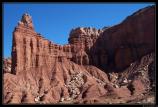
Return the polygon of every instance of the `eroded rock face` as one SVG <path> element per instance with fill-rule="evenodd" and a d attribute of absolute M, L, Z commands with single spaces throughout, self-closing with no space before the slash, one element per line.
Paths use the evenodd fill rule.
<path fill-rule="evenodd" d="M 156 80 L 153 78 L 154 72 L 154 13 L 154 5 L 137 12 L 118 25 L 112 27 L 104 28 L 101 31 L 93 28 L 79 28 L 73 29 L 70 33 L 69 44 L 63 45 L 58 45 L 46 39 L 41 34 L 34 32 L 33 22 L 30 15 L 26 14 L 23 15 L 21 20 L 15 29 L 13 33 L 12 58 L 11 71 L 5 71 L 4 76 L 4 99 L 4 103 L 35 103 L 39 104 L 72 103 L 115 103 L 128 102 L 136 98 L 143 93 L 148 93 L 152 84 L 153 88 Z M 120 69 L 122 72 L 115 72 Z M 6 61 L 7 65 L 8 67 L 8 62 Z M 10 72 L 12 73 L 5 73 Z"/>
<path fill-rule="evenodd" d="M 24 14 L 20 23 L 15 29 L 13 33 L 13 39 L 12 56 L 13 60 L 11 61 L 13 62 L 12 67 L 12 73 L 17 74 L 22 71 L 24 70 L 28 70 L 36 68 L 39 68 L 43 66 L 47 66 L 47 67 L 46 71 L 50 71 L 50 70 L 52 66 L 51 66 L 55 60 L 55 59 L 57 56 L 59 61 L 60 59 L 60 57 L 66 57 L 65 53 L 65 50 L 63 51 L 63 47 L 65 49 L 66 45 L 65 47 L 53 43 L 50 41 L 44 38 L 43 38 L 41 34 L 37 33 L 33 30 L 33 26 L 31 18 L 28 14 Z"/>
<path fill-rule="evenodd" d="M 11 58 L 7 58 L 5 59 L 4 57 L 3 62 L 3 73 L 11 73 Z"/>
<path fill-rule="evenodd" d="M 97 65 L 104 69 L 109 69 L 109 66 L 111 66 L 111 70 L 112 69 L 116 71 L 121 71 L 129 66 L 130 64 L 131 63 L 139 59 L 143 56 L 147 54 L 155 51 L 155 6 L 150 6 L 136 12 L 132 15 L 126 18 L 123 22 L 119 24 L 104 30 L 104 31 L 99 37 L 96 42 L 96 45 L 91 49 L 91 53 L 96 53 L 96 55 L 92 54 L 92 59 L 95 59 L 95 56 L 99 58 L 99 57 L 104 56 L 108 56 L 103 58 L 108 60 L 103 63 L 101 63 L 98 58 L 98 62 L 94 65 Z M 104 50 L 106 54 L 104 54 L 103 50 Z"/>
<path fill-rule="evenodd" d="M 57 103 L 65 101 L 80 99 L 86 98 L 92 96 L 93 88 L 88 89 L 93 85 L 94 89 L 99 86 L 98 90 L 102 90 L 102 94 L 97 91 L 95 96 L 99 96 L 104 95 L 106 91 L 102 85 L 100 85 L 98 81 L 101 79 L 103 83 L 108 81 L 107 75 L 103 72 L 99 71 L 97 68 L 93 68 L 90 72 L 94 71 L 97 73 L 92 75 L 92 74 L 82 66 L 79 65 L 88 65 L 89 64 L 88 60 L 88 56 L 85 51 L 79 48 L 79 50 L 73 50 L 71 45 L 69 44 L 63 46 L 55 44 L 50 41 L 45 39 L 39 34 L 34 31 L 32 21 L 30 15 L 24 14 L 20 23 L 15 29 L 13 33 L 12 62 L 12 74 L 4 74 L 4 81 L 7 81 L 4 86 L 5 93 L 4 95 L 5 97 L 4 102 L 7 103 Z M 86 90 L 89 90 L 89 94 L 84 95 Z M 76 64 L 70 60 L 74 60 L 77 64 Z M 99 80 L 93 79 L 94 77 Z M 92 68 L 90 65 L 89 69 Z"/>
<path fill-rule="evenodd" d="M 88 28 L 84 27 L 86 28 L 80 27 L 79 28 L 73 29 L 71 30 L 69 39 L 68 39 L 70 44 L 72 44 L 83 43 L 85 47 L 85 48 L 89 48 L 92 47 L 96 40 L 100 34 L 100 33 L 104 32 L 103 31 L 99 29 L 98 30 L 95 28 L 88 27 L 90 28 Z"/>
<path fill-rule="evenodd" d="M 91 75 L 85 68 L 70 61 L 66 60 L 63 64 L 63 62 L 55 62 L 55 64 L 49 72 L 45 71 L 45 68 L 41 68 L 41 70 L 35 69 L 21 71 L 21 73 L 15 75 L 9 74 L 5 74 L 4 77 L 4 81 L 7 81 L 4 86 L 5 93 L 4 96 L 9 96 L 4 98 L 7 98 L 3 100 L 6 102 L 4 103 L 57 103 L 65 101 L 74 101 L 78 99 L 82 99 L 92 97 L 93 95 L 97 97 L 101 96 L 105 94 L 106 94 L 106 89 L 104 89 L 104 84 L 105 84 L 109 82 L 107 78 L 105 80 L 105 78 L 101 80 L 100 79 L 100 78 L 107 77 L 107 75 L 103 72 L 101 72 L 102 74 L 101 76 L 97 75 Z M 100 72 L 99 72 L 93 68 L 94 71 L 100 73 Z M 96 93 L 94 93 L 94 89 L 96 90 Z M 103 91 L 101 92 L 101 94 L 99 90 Z M 101 81 L 100 83 L 99 80 Z"/>
<path fill-rule="evenodd" d="M 95 43 L 97 39 L 103 31 L 104 30 L 98 29 L 98 30 L 94 28 L 86 28 L 78 27 L 80 28 L 73 29 L 71 30 L 70 35 L 68 40 L 70 45 L 72 46 L 72 50 L 73 56 L 72 61 L 73 61 L 78 64 L 83 65 L 81 64 L 86 65 L 87 65 L 92 63 L 89 57 L 89 52 L 91 48 Z"/>

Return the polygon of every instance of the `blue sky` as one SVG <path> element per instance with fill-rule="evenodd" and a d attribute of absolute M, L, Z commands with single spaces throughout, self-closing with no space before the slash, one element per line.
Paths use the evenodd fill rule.
<path fill-rule="evenodd" d="M 69 32 L 70 32 L 72 28 L 81 27 L 94 27 L 98 29 L 100 29 L 104 27 L 105 26 L 112 26 L 118 24 L 123 21 L 126 17 L 130 15 L 136 11 L 147 6 L 153 5 L 155 3 L 136 3 L 120 4 L 122 3 L 113 4 L 107 3 L 109 4 L 103 4 L 85 3 L 87 4 L 81 3 L 76 4 L 74 3 L 69 4 L 67 3 L 58 4 L 48 3 L 43 4 L 37 3 L 5 3 L 3 5 L 3 56 L 6 57 L 12 56 L 11 55 L 12 37 L 12 33 L 19 20 L 21 20 L 21 16 L 26 12 L 30 14 L 32 16 L 33 24 L 34 22 L 35 31 L 41 34 L 46 38 L 57 44 L 67 44 L 68 42 Z"/>

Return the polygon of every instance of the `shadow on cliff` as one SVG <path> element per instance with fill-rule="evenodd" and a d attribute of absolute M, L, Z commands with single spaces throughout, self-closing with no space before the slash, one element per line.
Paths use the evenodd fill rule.
<path fill-rule="evenodd" d="M 111 72 L 113 71 L 118 72 L 122 71 L 128 67 L 135 61 L 140 61 L 141 58 L 146 55 L 150 53 L 155 52 L 155 6 L 153 5 L 140 10 L 139 10 L 130 16 L 129 16 L 121 23 L 112 27 L 106 28 L 100 35 L 96 41 L 87 53 L 88 53 L 90 62 L 90 64 L 95 66 L 101 69 L 106 72 Z"/>

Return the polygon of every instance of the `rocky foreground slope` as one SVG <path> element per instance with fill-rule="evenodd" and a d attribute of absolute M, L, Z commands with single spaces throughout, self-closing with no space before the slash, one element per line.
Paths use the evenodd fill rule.
<path fill-rule="evenodd" d="M 42 104 L 71 103 L 85 104 L 90 103 L 92 104 L 97 103 L 111 104 L 112 103 L 155 103 L 153 94 L 155 91 L 155 23 L 155 6 L 150 6 L 140 10 L 128 17 L 121 23 L 115 26 L 102 29 L 88 28 L 80 28 L 72 29 L 68 40 L 70 44 L 62 45 L 56 44 L 46 39 L 40 34 L 35 32 L 32 20 L 29 14 L 24 14 L 15 29 L 13 33 L 12 58 L 8 65 L 8 60 L 4 60 L 3 79 L 3 102 L 6 104 L 10 104 L 14 103 L 21 104 L 25 103 Z M 10 66 L 11 64 L 11 69 L 7 68 Z"/>

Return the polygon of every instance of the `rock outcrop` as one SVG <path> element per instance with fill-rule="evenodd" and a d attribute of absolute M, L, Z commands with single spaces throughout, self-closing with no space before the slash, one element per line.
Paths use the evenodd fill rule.
<path fill-rule="evenodd" d="M 90 55 L 92 60 L 94 59 L 95 60 L 91 63 L 103 69 L 108 69 L 117 71 L 121 71 L 128 67 L 129 67 L 130 63 L 131 63 L 139 59 L 143 56 L 150 53 L 155 51 L 155 6 L 150 6 L 136 12 L 130 16 L 129 16 L 121 23 L 112 27 L 105 29 L 103 33 L 101 33 L 101 34 L 97 40 L 95 45 L 92 47 L 90 53 L 93 55 Z M 100 60 L 105 58 L 105 61 Z"/>
<path fill-rule="evenodd" d="M 40 34 L 35 32 L 33 26 L 31 18 L 32 17 L 27 14 L 23 14 L 22 18 L 18 25 L 15 29 L 13 33 L 13 39 L 12 56 L 13 60 L 11 61 L 13 62 L 12 67 L 12 72 L 13 74 L 17 74 L 22 71 L 36 68 L 39 68 L 43 66 L 47 66 L 47 70 L 50 71 L 50 69 L 56 58 L 59 60 L 66 58 L 71 58 L 72 56 L 70 52 L 71 52 L 71 50 L 70 45 L 65 45 L 63 46 L 55 44 L 48 40 L 41 36 L 43 35 Z"/>
<path fill-rule="evenodd" d="M 106 89 L 104 89 L 104 84 L 109 82 L 106 74 L 98 69 L 92 66 L 88 66 L 89 62 L 88 61 L 88 55 L 82 49 L 78 50 L 73 50 L 73 48 L 76 49 L 77 45 L 72 45 L 68 44 L 63 46 L 55 44 L 50 41 L 45 39 L 39 34 L 35 32 L 33 26 L 31 18 L 29 14 L 24 14 L 20 23 L 15 29 L 13 33 L 12 62 L 12 70 L 11 74 L 4 74 L 4 81 L 8 82 L 4 85 L 5 95 L 4 93 L 5 98 L 4 102 L 7 103 L 56 103 L 65 101 L 70 100 L 84 99 L 85 98 L 94 96 L 98 97 L 106 94 Z M 88 69 L 92 69 L 90 71 L 79 65 L 87 65 Z M 95 89 L 97 93 L 93 93 L 93 89 Z M 90 87 L 94 87 L 91 89 Z M 100 94 L 100 90 L 102 91 Z M 70 61 L 73 60 L 74 62 Z M 77 64 L 73 63 L 76 62 Z"/>
<path fill-rule="evenodd" d="M 91 48 L 95 43 L 97 39 L 99 36 L 103 31 L 99 29 L 100 30 L 98 30 L 94 28 L 79 28 L 81 27 L 74 29 L 71 30 L 70 35 L 68 40 L 70 45 L 72 46 L 72 50 L 73 56 L 72 61 L 73 61 L 78 64 L 83 65 L 87 65 L 91 63 L 89 57 L 89 52 Z"/>
<path fill-rule="evenodd" d="M 121 103 L 132 102 L 132 101 L 148 94 L 152 90 L 154 93 L 155 85 L 155 78 L 153 77 L 155 72 L 154 66 L 155 38 L 155 6 L 151 6 L 140 10 L 127 18 L 121 23 L 112 27 L 104 27 L 102 30 L 93 28 L 77 28 L 72 30 L 68 40 L 70 44 L 60 45 L 56 44 L 46 39 L 39 33 L 35 32 L 33 22 L 31 16 L 27 14 L 23 15 L 21 20 L 16 27 L 13 33 L 12 58 L 12 61 L 4 60 L 4 70 L 3 102 L 6 103 L 22 104 L 29 103 L 43 104 L 68 103 Z M 7 67 L 11 65 L 11 71 Z"/>

